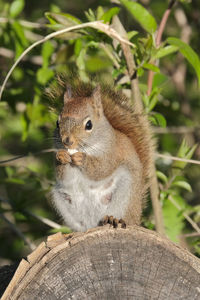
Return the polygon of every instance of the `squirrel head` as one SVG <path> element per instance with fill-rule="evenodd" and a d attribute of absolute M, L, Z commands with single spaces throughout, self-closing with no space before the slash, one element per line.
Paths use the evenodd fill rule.
<path fill-rule="evenodd" d="M 100 86 L 98 85 L 93 91 L 90 97 L 73 96 L 73 94 L 70 86 L 67 86 L 67 90 L 64 94 L 64 105 L 57 122 L 57 126 L 59 133 L 60 138 L 62 143 L 65 148 L 70 149 L 77 149 L 80 151 L 93 146 L 98 143 L 101 135 L 101 132 L 105 130 L 105 126 L 102 127 L 102 121 L 105 120 L 101 99 L 101 95 Z"/>

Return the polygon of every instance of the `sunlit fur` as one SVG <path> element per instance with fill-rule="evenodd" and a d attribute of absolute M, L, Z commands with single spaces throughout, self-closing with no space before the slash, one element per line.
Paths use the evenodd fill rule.
<path fill-rule="evenodd" d="M 101 87 L 101 99 L 105 116 L 114 129 L 116 129 L 128 136 L 133 144 L 135 148 L 144 167 L 143 170 L 144 178 L 148 178 L 150 176 L 151 162 L 153 157 L 154 143 L 151 132 L 150 127 L 147 116 L 144 114 L 134 114 L 134 105 L 131 100 L 126 97 L 121 91 L 117 91 L 112 87 L 102 84 Z M 51 88 L 48 93 L 49 97 L 52 101 L 52 107 L 63 107 L 63 100 L 62 98 L 66 89 L 66 83 L 72 86 L 73 93 L 73 98 L 87 98 L 91 96 L 96 84 L 86 83 L 80 80 L 79 77 L 68 77 L 64 75 L 61 75 L 56 78 L 58 78 L 57 83 L 58 83 L 57 87 Z M 60 105 L 57 105 L 59 101 Z M 59 113 L 59 110 L 56 111 Z"/>
<path fill-rule="evenodd" d="M 64 98 L 64 107 L 57 112 L 60 116 L 60 128 L 55 130 L 55 144 L 58 149 L 66 148 L 63 142 L 67 136 L 74 142 L 69 148 L 85 153 L 86 157 L 83 166 L 80 168 L 69 165 L 71 164 L 57 166 L 57 184 L 53 191 L 53 202 L 67 224 L 73 229 L 82 231 L 97 225 L 99 220 L 106 214 L 111 214 L 118 218 L 123 217 L 128 224 L 139 224 L 142 210 L 142 206 L 148 186 L 151 166 L 151 161 L 153 157 L 153 146 L 150 131 L 150 127 L 146 116 L 142 114 L 135 114 L 131 102 L 120 92 L 116 91 L 111 87 L 103 85 L 99 86 L 91 83 L 84 83 L 77 78 L 72 79 L 60 78 L 58 80 L 59 84 L 58 88 L 48 92 L 56 105 L 59 100 L 62 104 Z M 88 116 L 91 120 L 94 126 L 88 133 L 85 129 L 85 120 Z M 102 199 L 109 199 L 110 193 L 113 194 L 113 202 L 105 206 Z M 64 200 L 67 194 L 72 195 L 73 200 L 69 203 Z M 68 93 L 66 90 L 66 85 L 72 87 Z M 111 186 L 103 192 L 103 188 L 108 186 L 111 181 Z M 87 214 L 88 209 L 92 215 L 91 220 Z"/>

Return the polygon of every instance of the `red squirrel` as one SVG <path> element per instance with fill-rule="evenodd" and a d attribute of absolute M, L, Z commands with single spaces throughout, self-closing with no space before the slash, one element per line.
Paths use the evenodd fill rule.
<path fill-rule="evenodd" d="M 53 205 L 64 220 L 65 224 L 75 231 L 84 231 L 90 228 L 98 226 L 102 222 L 113 222 L 117 225 L 118 221 L 125 225 L 140 224 L 143 205 L 149 181 L 153 146 L 147 117 L 143 114 L 135 114 L 130 101 L 126 96 L 112 88 L 96 85 L 75 80 L 71 87 L 68 83 L 62 82 L 62 86 L 65 86 L 63 93 L 63 106 L 58 118 L 54 139 L 57 150 L 56 157 L 56 183 L 52 192 Z"/>

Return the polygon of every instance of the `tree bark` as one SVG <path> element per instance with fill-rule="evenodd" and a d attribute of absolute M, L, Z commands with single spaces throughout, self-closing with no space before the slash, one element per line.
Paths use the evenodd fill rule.
<path fill-rule="evenodd" d="M 184 249 L 174 244 L 165 238 L 161 237 L 156 233 L 137 226 L 131 227 L 124 229 L 120 228 L 116 229 L 110 228 L 108 224 L 107 226 L 95 228 L 85 233 L 77 233 L 66 235 L 59 233 L 48 238 L 47 242 L 40 244 L 36 250 L 27 257 L 27 260 L 22 260 L 15 274 L 1 299 L 3 300 L 8 299 L 49 299 L 92 299 L 96 300 L 113 299 L 192 299 L 200 299 L 200 260 Z"/>

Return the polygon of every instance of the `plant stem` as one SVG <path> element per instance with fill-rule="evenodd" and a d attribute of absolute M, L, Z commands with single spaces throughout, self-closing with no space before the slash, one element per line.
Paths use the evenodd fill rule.
<path fill-rule="evenodd" d="M 114 30 L 109 25 L 105 24 L 100 21 L 95 21 L 93 22 L 89 22 L 62 29 L 52 33 L 37 41 L 28 47 L 19 57 L 15 62 L 7 74 L 5 78 L 1 87 L 0 94 L 0 100 L 1 100 L 4 89 L 7 82 L 14 69 L 15 69 L 18 64 L 24 57 L 24 56 L 37 46 L 55 37 L 66 33 L 73 30 L 77 30 L 82 28 L 91 27 L 102 31 L 106 34 L 114 39 L 116 39 L 120 42 L 123 42 L 133 46 L 134 48 L 134 45 L 126 39 L 122 37 Z"/>
<path fill-rule="evenodd" d="M 143 112 L 143 108 L 141 96 L 139 88 L 139 85 L 136 72 L 136 67 L 133 55 L 131 51 L 131 49 L 128 43 L 123 43 L 125 42 L 121 40 L 120 42 L 122 49 L 126 62 L 128 70 L 128 74 L 130 79 L 131 87 L 132 100 L 134 101 L 134 111 L 139 114 Z M 124 39 L 127 39 L 127 34 L 120 20 L 119 20 L 118 16 L 114 16 L 112 24 L 116 31 L 120 33 L 120 35 L 124 37 Z"/>
<path fill-rule="evenodd" d="M 200 229 L 196 223 L 191 219 L 189 215 L 184 212 L 182 214 L 185 218 L 195 230 L 199 235 L 200 233 Z M 168 198 L 171 203 L 180 211 L 182 211 L 182 209 L 176 201 L 170 196 Z"/>
<path fill-rule="evenodd" d="M 141 95 L 139 87 L 139 83 L 137 78 L 136 67 L 133 55 L 129 46 L 127 43 L 120 42 L 127 65 L 129 75 L 131 84 L 131 89 L 132 97 L 134 101 L 134 111 L 139 114 L 144 114 Z M 156 171 L 153 158 L 154 156 L 154 150 L 152 146 L 149 147 L 150 154 L 149 154 L 152 159 L 151 166 L 151 184 L 150 189 L 151 197 L 155 220 L 156 231 L 162 235 L 164 235 L 164 229 L 161 206 L 159 200 L 159 191 L 157 179 L 156 175 Z M 126 38 L 126 32 L 118 17 L 116 15 L 113 19 L 114 27 L 120 34 Z M 151 135 L 150 127 L 145 129 L 150 131 L 147 134 Z"/>
<path fill-rule="evenodd" d="M 172 8 L 176 2 L 176 0 L 171 0 L 168 6 L 168 8 L 164 13 L 160 24 L 157 32 L 156 39 L 156 47 L 160 47 L 159 46 L 161 42 L 162 36 L 164 30 L 169 16 L 171 12 Z M 147 84 L 148 88 L 147 93 L 148 97 L 151 94 L 153 81 L 154 76 L 154 72 L 153 71 L 149 71 L 148 76 L 148 80 Z"/>

